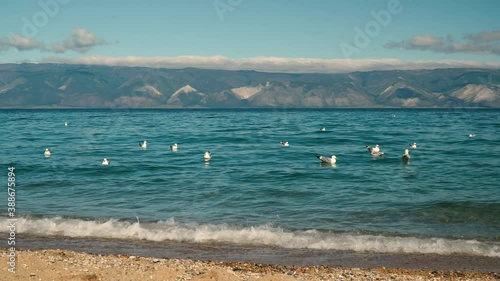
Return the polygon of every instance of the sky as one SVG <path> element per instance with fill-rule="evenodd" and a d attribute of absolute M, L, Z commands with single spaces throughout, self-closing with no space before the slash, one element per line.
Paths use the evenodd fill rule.
<path fill-rule="evenodd" d="M 353 71 L 450 67 L 481 67 L 500 68 L 500 11 L 497 0 L 245 0 L 18 0 L 2 2 L 0 13 L 0 63 L 44 62 L 137 66 L 177 68 L 193 67 L 238 70 L 243 69 L 276 72 L 322 72 L 329 73 Z"/>

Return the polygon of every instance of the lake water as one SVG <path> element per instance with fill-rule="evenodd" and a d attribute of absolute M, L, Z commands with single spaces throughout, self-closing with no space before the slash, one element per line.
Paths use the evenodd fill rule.
<path fill-rule="evenodd" d="M 453 254 L 500 257 L 500 110 L 366 109 L 307 110 L 289 109 L 204 110 L 7 110 L 0 110 L 2 145 L 0 160 L 5 190 L 0 194 L 0 233 L 8 229 L 7 196 L 7 169 L 15 166 L 17 235 L 127 240 L 274 247 L 296 249 L 344 250 L 383 253 L 420 253 Z M 322 165 L 315 155 L 338 156 L 336 165 Z M 384 157 L 373 158 L 364 146 L 379 144 Z M 400 159 L 405 149 L 410 149 L 411 159 L 407 165 Z M 204 151 L 212 151 L 212 160 L 203 161 Z M 144 150 L 137 144 L 146 139 L 149 146 Z M 100 165 L 104 157 L 111 160 L 110 166 Z M 52 151 L 52 157 L 43 157 L 46 147 Z M 290 147 L 279 146 L 282 139 L 290 142 Z M 178 151 L 169 150 L 172 143 L 178 143 Z M 415 141 L 418 148 L 408 147 Z"/>

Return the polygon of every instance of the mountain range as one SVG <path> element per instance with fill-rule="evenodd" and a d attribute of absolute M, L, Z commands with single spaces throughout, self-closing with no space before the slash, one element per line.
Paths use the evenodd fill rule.
<path fill-rule="evenodd" d="M 357 72 L 337 74 L 299 74 L 197 69 L 193 68 L 177 69 L 113 66 L 58 64 L 0 64 L 0 107 L 99 108 L 262 108 L 276 107 L 287 108 L 372 108 L 390 107 L 413 108 L 421 107 L 440 108 L 477 107 L 500 108 L 500 69 L 466 69 L 462 68 L 423 70 L 400 70 Z"/>

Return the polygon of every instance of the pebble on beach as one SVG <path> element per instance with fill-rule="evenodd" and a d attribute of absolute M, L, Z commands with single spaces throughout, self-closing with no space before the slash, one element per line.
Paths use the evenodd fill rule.
<path fill-rule="evenodd" d="M 247 280 L 279 280 L 283 281 L 296 280 L 312 281 L 321 280 L 496 280 L 500 277 L 500 273 L 484 273 L 469 271 L 438 271 L 380 268 L 372 269 L 350 268 L 342 268 L 326 266 L 306 266 L 302 267 L 270 265 L 238 262 L 206 261 L 199 261 L 175 259 L 165 259 L 120 255 L 99 255 L 58 250 L 17 250 L 17 265 L 15 274 L 7 272 L 8 263 L 2 263 L 1 270 L 7 273 L 0 276 L 0 280 L 196 280 L 201 281 L 216 280 L 220 281 Z M 0 252 L 0 260 L 8 260 L 8 250 L 3 248 Z"/>

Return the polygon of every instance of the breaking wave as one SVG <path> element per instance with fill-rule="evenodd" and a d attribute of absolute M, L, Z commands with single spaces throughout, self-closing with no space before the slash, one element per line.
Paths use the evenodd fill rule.
<path fill-rule="evenodd" d="M 250 227 L 226 225 L 200 224 L 193 223 L 189 224 L 177 222 L 173 219 L 155 222 L 134 222 L 111 219 L 102 221 L 60 217 L 44 218 L 21 217 L 16 220 L 16 234 L 26 234 L 44 236 L 58 236 L 78 238 L 94 238 L 160 241 L 171 241 L 195 243 L 226 243 L 246 245 L 268 246 L 297 249 L 344 250 L 362 252 L 393 253 L 410 253 L 452 255 L 468 255 L 494 257 L 500 257 L 500 243 L 496 241 L 486 241 L 454 239 L 427 237 L 393 236 L 385 234 L 370 234 L 309 230 L 288 230 L 268 224 Z M 2 231 L 7 230 L 11 220 L 5 217 L 0 217 L 0 227 Z"/>

